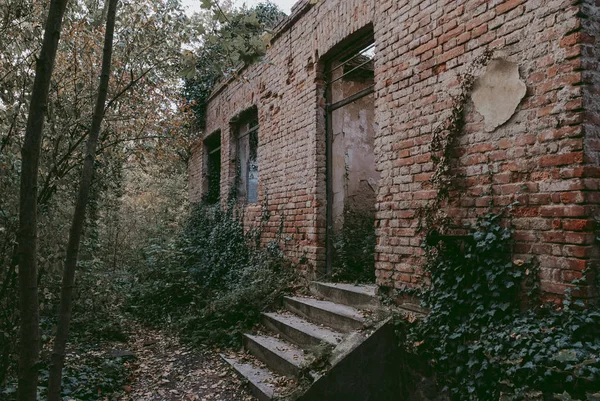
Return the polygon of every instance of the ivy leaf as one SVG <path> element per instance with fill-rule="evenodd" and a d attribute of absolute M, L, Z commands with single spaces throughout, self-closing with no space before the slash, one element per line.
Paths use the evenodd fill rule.
<path fill-rule="evenodd" d="M 535 368 L 534 364 L 530 361 L 526 363 L 522 366 L 522 368 L 527 369 L 533 369 Z"/>
<path fill-rule="evenodd" d="M 560 362 L 573 362 L 578 360 L 576 352 L 573 350 L 563 349 L 558 352 L 558 353 L 554 355 L 554 359 Z"/>
<path fill-rule="evenodd" d="M 597 393 L 587 393 L 586 395 L 587 401 L 600 401 L 600 392 L 595 392 Z"/>
<path fill-rule="evenodd" d="M 201 0 L 201 2 L 200 6 L 202 9 L 209 10 L 214 6 L 214 4 L 212 0 Z"/>
<path fill-rule="evenodd" d="M 182 78 L 187 79 L 191 79 L 195 76 L 196 72 L 196 68 L 194 66 L 183 69 L 179 72 L 179 76 Z"/>

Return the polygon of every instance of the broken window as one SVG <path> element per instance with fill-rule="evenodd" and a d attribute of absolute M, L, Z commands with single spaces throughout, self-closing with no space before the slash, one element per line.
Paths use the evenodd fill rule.
<path fill-rule="evenodd" d="M 259 170 L 257 154 L 258 148 L 258 119 L 257 112 L 254 111 L 249 115 L 241 119 L 238 125 L 237 147 L 238 179 L 238 195 L 239 199 L 248 203 L 254 203 L 258 202 L 258 184 Z"/>
<path fill-rule="evenodd" d="M 211 135 L 204 141 L 205 151 L 205 180 L 204 201 L 209 204 L 214 204 L 219 202 L 220 196 L 221 161 L 221 138 L 220 131 L 218 131 Z"/>

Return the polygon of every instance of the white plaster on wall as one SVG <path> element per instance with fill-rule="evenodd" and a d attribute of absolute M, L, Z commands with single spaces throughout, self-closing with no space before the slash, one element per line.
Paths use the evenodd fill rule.
<path fill-rule="evenodd" d="M 518 106 L 526 94 L 526 86 L 519 76 L 518 64 L 499 58 L 490 61 L 484 74 L 475 81 L 471 97 L 476 109 L 484 118 L 486 131 L 490 132 L 508 121 L 515 112 Z"/>

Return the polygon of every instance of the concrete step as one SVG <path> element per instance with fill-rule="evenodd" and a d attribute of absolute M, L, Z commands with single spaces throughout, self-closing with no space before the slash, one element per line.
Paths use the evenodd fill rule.
<path fill-rule="evenodd" d="M 273 337 L 244 334 L 244 347 L 253 355 L 275 372 L 286 376 L 295 378 L 299 377 L 302 369 L 306 363 L 304 352 L 299 348 L 291 344 Z"/>
<path fill-rule="evenodd" d="M 328 301 L 323 301 L 310 298 L 296 297 L 284 297 L 284 304 L 285 308 L 294 313 L 315 323 L 324 325 L 343 332 L 348 332 L 364 328 L 366 323 L 364 318 L 360 311 L 352 307 L 338 304 Z"/>
<path fill-rule="evenodd" d="M 226 357 L 225 355 L 220 355 L 224 360 L 231 365 L 241 378 L 246 379 L 249 383 L 252 394 L 260 401 L 272 401 L 275 397 L 275 386 L 276 378 L 269 370 L 252 364 L 247 362 L 241 362 L 235 359 Z"/>
<path fill-rule="evenodd" d="M 357 308 L 375 310 L 379 309 L 379 301 L 376 292 L 376 285 L 358 285 L 339 283 L 311 282 L 309 287 L 312 294 L 330 301 Z"/>
<path fill-rule="evenodd" d="M 263 313 L 263 324 L 270 330 L 278 334 L 283 338 L 301 347 L 306 348 L 319 345 L 323 342 L 335 346 L 340 343 L 343 338 L 343 334 L 332 330 L 328 328 L 317 325 L 294 315 L 278 313 Z"/>

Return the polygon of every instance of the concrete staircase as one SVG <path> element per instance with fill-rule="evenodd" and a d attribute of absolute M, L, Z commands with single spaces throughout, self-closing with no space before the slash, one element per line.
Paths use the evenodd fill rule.
<path fill-rule="evenodd" d="M 384 390 L 385 384 L 378 383 L 388 372 L 384 373 L 385 361 L 393 357 L 389 347 L 394 348 L 393 329 L 382 312 L 375 291 L 375 286 L 311 282 L 309 296 L 291 296 L 283 298 L 283 310 L 273 313 L 263 313 L 263 327 L 256 332 L 244 335 L 244 346 L 247 354 L 223 357 L 241 377 L 247 380 L 253 393 L 260 401 L 281 400 L 349 400 L 385 399 L 373 394 Z M 364 378 L 367 371 L 376 374 L 381 369 L 381 377 Z"/>

